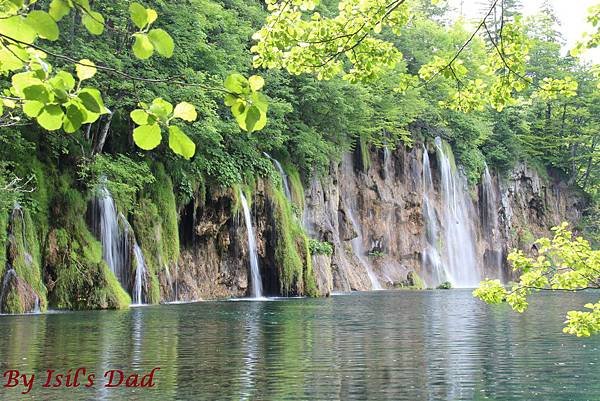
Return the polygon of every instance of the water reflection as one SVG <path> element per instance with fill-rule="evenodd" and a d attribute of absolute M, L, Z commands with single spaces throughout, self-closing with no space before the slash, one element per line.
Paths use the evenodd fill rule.
<path fill-rule="evenodd" d="M 115 312 L 87 312 L 26 316 L 4 316 L 0 318 L 0 360 L 4 370 L 9 368 L 36 374 L 36 383 L 28 399 L 41 400 L 71 399 L 92 400 L 294 400 L 364 400 L 368 399 L 420 401 L 435 400 L 595 400 L 600 399 L 600 338 L 578 339 L 561 334 L 564 312 L 598 298 L 598 293 L 537 296 L 527 314 L 517 315 L 502 307 L 491 308 L 473 299 L 468 291 L 448 291 L 414 291 L 364 293 L 321 299 L 298 299 L 267 302 L 223 302 L 154 306 Z M 41 386 L 47 368 L 62 372 L 84 366 L 98 376 L 94 387 L 45 390 Z M 121 369 L 126 375 L 147 373 L 160 366 L 155 389 L 105 388 L 102 373 L 109 369 Z M 0 387 L 0 400 L 21 400 L 20 391 Z"/>

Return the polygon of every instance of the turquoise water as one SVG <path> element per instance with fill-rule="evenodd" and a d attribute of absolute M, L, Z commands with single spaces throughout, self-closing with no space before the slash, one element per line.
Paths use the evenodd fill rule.
<path fill-rule="evenodd" d="M 0 317 L 0 371 L 15 369 L 35 376 L 31 392 L 21 396 L 25 388 L 0 388 L 0 400 L 282 400 L 295 399 L 318 400 L 538 400 L 542 401 L 600 400 L 600 338 L 578 339 L 561 333 L 565 311 L 599 299 L 600 293 L 544 294 L 535 297 L 529 310 L 520 316 L 504 306 L 490 307 L 473 298 L 467 290 L 446 291 L 385 291 L 335 296 L 327 299 L 294 299 L 257 302 L 211 302 L 143 307 L 122 311 L 100 311 Z M 43 389 L 46 368 L 65 372 L 82 366 L 98 376 L 93 386 L 72 388 Z M 153 388 L 105 388 L 101 373 L 109 369 L 121 369 L 125 372 L 146 373 L 158 366 Z"/>

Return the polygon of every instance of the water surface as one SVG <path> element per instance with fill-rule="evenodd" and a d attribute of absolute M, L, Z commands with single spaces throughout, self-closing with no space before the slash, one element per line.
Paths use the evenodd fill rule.
<path fill-rule="evenodd" d="M 1 400 L 242 400 L 282 400 L 295 399 L 318 400 L 493 400 L 600 401 L 600 337 L 581 340 L 561 333 L 565 311 L 599 299 L 599 293 L 545 294 L 534 297 L 530 310 L 520 316 L 504 306 L 490 307 L 473 298 L 468 291 L 383 291 L 336 296 L 325 299 L 297 299 L 256 302 L 209 302 L 132 308 L 126 311 L 78 312 L 40 315 L 0 317 L 0 373 L 10 368 L 36 375 L 33 390 L 23 397 L 17 389 L 0 388 Z M 46 369 L 65 370 L 83 367 L 99 376 L 93 387 L 42 389 Z M 145 373 L 159 366 L 154 389 L 104 388 L 101 376 L 106 369 L 121 369 L 127 372 Z"/>

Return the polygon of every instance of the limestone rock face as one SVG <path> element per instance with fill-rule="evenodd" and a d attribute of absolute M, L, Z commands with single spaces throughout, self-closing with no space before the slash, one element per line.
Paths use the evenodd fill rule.
<path fill-rule="evenodd" d="M 327 175 L 310 178 L 305 190 L 304 206 L 301 223 L 310 238 L 331 243 L 334 249 L 331 255 L 313 255 L 311 260 L 320 296 L 333 292 L 374 289 L 374 279 L 381 288 L 392 288 L 406 285 L 417 276 L 427 281 L 431 274 L 423 264 L 423 253 L 426 246 L 426 227 L 423 209 L 423 146 L 414 146 L 410 149 L 402 147 L 394 150 L 371 149 L 369 153 L 370 164 L 365 168 L 358 152 L 346 154 L 340 162 L 331 164 Z M 554 172 L 544 177 L 524 164 L 518 164 L 508 176 L 500 177 L 491 170 L 486 189 L 481 184 L 467 189 L 469 224 L 475 242 L 474 246 L 481 277 L 500 278 L 506 281 L 512 277 L 504 261 L 507 251 L 516 247 L 532 252 L 533 239 L 550 233 L 549 229 L 562 221 L 577 223 L 585 206 L 582 195 L 572 188 Z M 247 239 L 243 218 L 233 212 L 235 195 L 229 191 L 211 191 L 203 204 L 187 206 L 181 213 L 180 236 L 182 240 L 182 251 L 176 279 L 180 300 L 204 298 L 238 297 L 247 295 L 249 263 Z M 279 267 L 275 262 L 273 247 L 278 235 L 274 229 L 273 212 L 263 183 L 259 182 L 250 200 L 264 287 L 269 295 L 279 294 Z M 430 149 L 431 168 L 434 192 L 431 201 L 438 224 L 442 229 L 444 224 L 439 166 L 434 151 Z"/>

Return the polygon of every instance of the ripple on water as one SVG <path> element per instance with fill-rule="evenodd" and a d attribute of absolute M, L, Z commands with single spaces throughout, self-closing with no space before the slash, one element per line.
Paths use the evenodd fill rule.
<path fill-rule="evenodd" d="M 246 299 L 151 306 L 120 311 L 100 311 L 0 317 L 3 331 L 0 341 L 1 367 L 42 374 L 48 368 L 62 370 L 84 366 L 97 373 L 113 368 L 143 373 L 159 365 L 156 389 L 104 389 L 99 382 L 94 388 L 61 389 L 45 392 L 36 385 L 29 399 L 167 400 L 214 400 L 218 399 L 265 400 L 442 400 L 565 401 L 600 400 L 600 338 L 579 339 L 561 334 L 565 311 L 598 299 L 599 293 L 536 295 L 525 315 L 516 314 L 502 306 L 490 307 L 472 298 L 469 291 L 391 291 L 355 294 L 319 299 L 304 298 L 287 300 L 268 298 L 257 303 Z M 19 392 L 0 388 L 1 400 L 21 400 Z"/>

